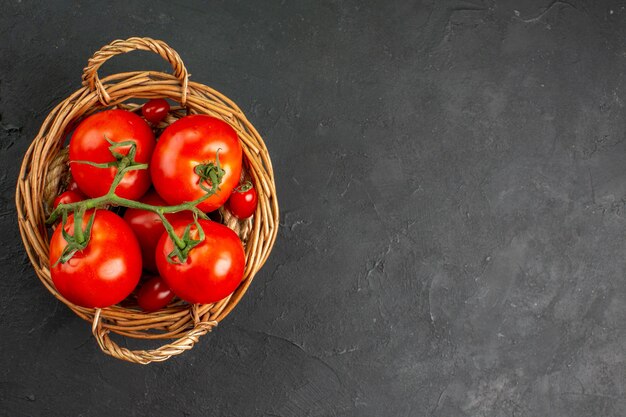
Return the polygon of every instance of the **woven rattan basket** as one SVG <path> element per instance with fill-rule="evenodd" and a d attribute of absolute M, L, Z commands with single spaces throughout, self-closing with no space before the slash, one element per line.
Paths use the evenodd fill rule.
<path fill-rule="evenodd" d="M 228 98 L 209 87 L 188 80 L 188 72 L 178 54 L 162 41 L 136 37 L 125 40 L 116 40 L 105 46 L 93 55 L 83 73 L 83 87 L 56 106 L 47 117 L 25 155 L 17 184 L 16 199 L 19 227 L 26 250 L 37 275 L 49 291 L 83 319 L 92 323 L 92 331 L 100 347 L 105 353 L 122 360 L 143 364 L 165 360 L 192 348 L 199 338 L 207 333 L 235 307 L 246 291 L 256 273 L 266 261 L 276 238 L 279 215 L 272 166 L 266 146 L 256 130 L 236 105 Z M 67 153 L 64 147 L 68 134 L 82 118 L 102 109 L 118 107 L 138 112 L 142 104 L 128 101 L 134 99 L 147 99 L 159 97 L 167 98 L 180 103 L 157 128 L 162 128 L 186 114 L 207 114 L 224 120 L 236 130 L 243 146 L 245 174 L 253 183 L 258 192 L 259 202 L 254 216 L 246 221 L 241 222 L 221 208 L 223 222 L 238 233 L 245 245 L 246 265 L 244 277 L 239 287 L 231 296 L 214 304 L 202 305 L 189 305 L 179 300 L 154 313 L 143 312 L 136 306 L 124 304 L 101 309 L 84 308 L 73 304 L 62 297 L 55 288 L 50 277 L 48 254 L 48 231 L 45 222 L 52 201 L 67 185 Z M 96 72 L 104 62 L 113 57 L 134 50 L 152 51 L 172 64 L 174 75 L 150 71 L 141 71 L 113 74 L 101 80 Z M 109 337 L 110 332 L 136 339 L 175 339 L 155 349 L 133 350 L 120 346 Z"/>

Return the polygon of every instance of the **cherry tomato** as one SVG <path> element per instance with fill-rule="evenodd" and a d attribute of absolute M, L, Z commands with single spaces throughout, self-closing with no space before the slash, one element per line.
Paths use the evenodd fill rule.
<path fill-rule="evenodd" d="M 155 260 L 155 250 L 158 242 L 165 229 L 158 215 L 154 212 L 132 208 L 128 208 L 123 217 L 135 234 L 140 244 L 142 255 L 144 269 L 154 272 L 158 272 Z M 154 191 L 150 191 L 138 201 L 148 204 L 158 206 L 163 206 L 167 205 L 163 199 Z M 171 222 L 178 220 L 187 220 L 189 224 L 193 219 L 192 212 L 186 211 L 184 212 L 166 214 L 165 217 Z"/>
<path fill-rule="evenodd" d="M 206 200 L 199 204 L 198 208 L 206 213 L 212 211 L 223 205 L 239 182 L 242 160 L 242 148 L 236 132 L 232 127 L 222 120 L 205 115 L 190 115 L 182 118 L 167 127 L 161 135 L 151 159 L 150 171 L 155 188 L 161 197 L 171 205 L 175 205 L 200 198 L 207 193 L 200 186 L 201 178 L 195 171 L 198 165 L 216 160 L 216 153 L 219 149 L 219 159 L 221 167 L 225 172 L 218 191 Z"/>
<path fill-rule="evenodd" d="M 124 300 L 133 290 L 139 281 L 141 274 L 141 253 L 138 242 L 129 226 L 118 215 L 106 210 L 97 210 L 87 246 L 81 251 L 77 252 L 65 263 L 57 262 L 67 244 L 62 234 L 63 228 L 69 235 L 74 235 L 74 214 L 69 216 L 64 228 L 57 227 L 51 239 L 49 252 L 50 270 L 53 283 L 61 295 L 74 304 L 90 308 L 110 306 Z M 82 223 L 84 230 L 94 210 L 85 212 Z"/>
<path fill-rule="evenodd" d="M 168 234 L 164 233 L 157 246 L 156 253 L 156 261 L 161 276 L 177 296 L 191 303 L 200 303 L 204 304 L 216 302 L 231 294 L 239 285 L 243 277 L 245 266 L 245 256 L 242 244 L 238 236 L 230 228 L 218 223 L 202 219 L 197 221 L 205 234 L 205 239 L 199 244 L 190 250 L 186 262 L 182 263 L 168 263 L 168 255 L 172 252 L 174 244 Z M 179 221 L 173 224 L 174 229 L 178 236 L 182 235 L 188 223 Z M 191 237 L 198 240 L 198 230 L 195 224 L 191 226 Z"/>
<path fill-rule="evenodd" d="M 228 208 L 230 212 L 240 219 L 246 219 L 253 215 L 256 209 L 258 199 L 256 190 L 249 181 L 234 189 L 228 201 Z"/>
<path fill-rule="evenodd" d="M 100 168 L 83 163 L 79 161 L 89 161 L 95 163 L 103 163 L 112 162 L 116 160 L 109 149 L 111 145 L 106 138 L 114 142 L 133 141 L 136 145 L 135 161 L 139 163 L 148 163 L 155 145 L 155 138 L 149 126 L 142 118 L 135 114 L 124 110 L 115 109 L 100 112 L 88 117 L 79 124 L 71 138 L 69 148 L 70 169 L 73 177 L 81 190 L 90 197 L 99 197 L 107 193 L 113 181 L 117 167 Z M 130 199 L 138 199 L 150 188 L 150 177 L 147 169 L 128 171 L 115 191 L 118 196 Z M 131 146 L 118 147 L 115 151 L 126 156 Z"/>
<path fill-rule="evenodd" d="M 56 197 L 53 204 L 53 208 L 56 209 L 59 204 L 67 204 L 82 201 L 86 198 L 82 193 L 73 191 L 66 191 Z"/>
<path fill-rule="evenodd" d="M 137 302 L 142 309 L 148 312 L 156 311 L 166 306 L 174 298 L 174 294 L 161 277 L 156 276 L 151 278 L 140 286 L 137 296 Z"/>
<path fill-rule="evenodd" d="M 163 120 L 167 115 L 169 113 L 170 107 L 169 103 L 164 99 L 152 99 L 143 105 L 141 110 L 142 114 L 147 120 L 153 124 L 157 124 Z"/>

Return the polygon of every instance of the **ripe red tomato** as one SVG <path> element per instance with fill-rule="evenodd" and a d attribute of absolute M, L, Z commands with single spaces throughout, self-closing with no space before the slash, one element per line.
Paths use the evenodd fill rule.
<path fill-rule="evenodd" d="M 176 295 L 189 302 L 206 304 L 221 300 L 233 292 L 242 280 L 245 267 L 245 256 L 242 244 L 238 236 L 232 230 L 221 224 L 203 219 L 197 221 L 205 234 L 205 239 L 195 247 L 190 250 L 186 263 L 168 263 L 168 255 L 172 252 L 174 244 L 167 233 L 163 234 L 157 246 L 156 253 L 156 261 L 161 276 Z M 177 235 L 182 236 L 188 222 L 178 222 L 172 224 Z M 191 228 L 191 237 L 198 240 L 198 231 L 195 223 Z"/>
<path fill-rule="evenodd" d="M 71 177 L 70 181 L 67 186 L 66 191 L 71 191 L 76 192 L 82 194 L 84 194 L 80 189 L 78 185 L 74 179 L 72 178 Z"/>
<path fill-rule="evenodd" d="M 253 215 L 256 209 L 258 197 L 255 189 L 250 182 L 248 182 L 236 188 L 235 188 L 228 201 L 228 208 L 230 212 L 240 219 L 246 219 Z"/>
<path fill-rule="evenodd" d="M 144 269 L 157 273 L 158 271 L 155 260 L 155 250 L 158 242 L 165 229 L 158 215 L 154 212 L 132 208 L 128 208 L 123 217 L 135 234 L 141 247 Z M 163 199 L 154 191 L 150 191 L 138 201 L 155 206 L 163 206 L 167 205 Z M 193 222 L 193 214 L 188 211 L 183 212 L 167 214 L 164 216 L 171 222 L 178 220 L 187 220 L 187 224 Z"/>
<path fill-rule="evenodd" d="M 67 244 L 62 234 L 63 229 L 72 236 L 74 232 L 74 215 L 70 215 L 64 228 L 57 227 L 51 239 L 49 255 L 51 276 L 54 284 L 61 295 L 73 303 L 88 308 L 105 307 L 118 303 L 127 297 L 136 286 L 141 275 L 141 253 L 138 242 L 129 226 L 118 215 L 106 210 L 98 210 L 95 216 L 88 245 L 81 251 L 77 252 L 65 263 L 57 262 Z M 85 229 L 93 211 L 85 212 L 82 223 L 83 229 Z"/>
<path fill-rule="evenodd" d="M 215 162 L 218 149 L 220 164 L 225 173 L 222 179 L 219 191 L 198 205 L 199 209 L 205 212 L 213 211 L 223 205 L 239 182 L 241 172 L 242 156 L 242 148 L 235 130 L 225 122 L 219 119 L 205 115 L 190 115 L 182 118 L 167 127 L 162 133 L 152 156 L 150 170 L 154 186 L 161 197 L 171 205 L 179 204 L 197 199 L 206 194 L 200 185 L 200 177 L 195 171 L 196 166 L 208 162 Z"/>
<path fill-rule="evenodd" d="M 142 309 L 148 312 L 156 311 L 166 306 L 174 298 L 174 294 L 161 277 L 156 276 L 151 278 L 142 285 L 137 294 L 137 302 Z"/>
<path fill-rule="evenodd" d="M 155 144 L 155 138 L 149 126 L 142 118 L 135 114 L 124 110 L 114 109 L 97 113 L 83 120 L 76 129 L 70 140 L 69 151 L 70 168 L 73 177 L 81 190 L 90 197 L 98 197 L 106 194 L 111 186 L 117 167 L 99 168 L 77 161 L 90 161 L 96 163 L 103 163 L 112 162 L 116 160 L 109 149 L 111 145 L 106 139 L 116 142 L 133 141 L 136 145 L 136 163 L 149 163 Z M 150 178 L 148 169 L 128 171 L 115 191 L 118 196 L 130 199 L 138 199 L 147 191 L 150 185 Z M 123 155 L 127 155 L 130 147 L 125 145 L 114 150 Z"/>
<path fill-rule="evenodd" d="M 143 105 L 141 110 L 142 114 L 147 120 L 153 124 L 157 124 L 163 120 L 167 115 L 169 113 L 170 107 L 169 103 L 164 99 L 152 99 Z"/>
<path fill-rule="evenodd" d="M 67 204 L 82 201 L 86 198 L 82 193 L 73 191 L 66 191 L 55 198 L 53 205 L 53 209 L 56 209 L 59 204 Z"/>

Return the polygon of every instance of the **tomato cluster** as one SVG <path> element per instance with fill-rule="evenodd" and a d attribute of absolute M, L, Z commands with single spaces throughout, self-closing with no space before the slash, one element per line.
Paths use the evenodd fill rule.
<path fill-rule="evenodd" d="M 157 126 L 162 126 L 171 109 L 165 99 L 148 101 L 141 109 L 142 116 L 126 110 L 106 110 L 87 117 L 78 125 L 70 139 L 69 154 L 72 179 L 66 190 L 55 199 L 50 222 L 62 217 L 52 236 L 49 253 L 51 277 L 59 293 L 74 304 L 90 308 L 102 308 L 124 301 L 136 288 L 137 304 L 146 311 L 154 311 L 164 307 L 176 296 L 190 303 L 213 303 L 231 294 L 241 282 L 245 267 L 245 256 L 242 242 L 234 232 L 222 224 L 209 220 L 205 214 L 224 206 L 241 220 L 253 216 L 257 205 L 256 191 L 249 181 L 240 184 L 242 169 L 242 147 L 236 132 L 225 121 L 206 115 L 190 115 L 179 119 L 165 128 L 157 138 Z"/>

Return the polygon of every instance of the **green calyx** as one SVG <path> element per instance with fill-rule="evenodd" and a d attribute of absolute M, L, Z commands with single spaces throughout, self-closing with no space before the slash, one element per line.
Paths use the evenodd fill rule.
<path fill-rule="evenodd" d="M 98 168 L 107 168 L 116 167 L 118 171 L 125 170 L 127 171 L 141 169 L 147 169 L 147 164 L 139 163 L 135 161 L 137 148 L 135 141 L 130 140 L 118 142 L 113 141 L 105 135 L 104 138 L 110 145 L 108 148 L 109 151 L 116 160 L 103 163 L 97 163 L 90 161 L 84 161 L 80 160 L 70 161 L 72 163 L 86 164 Z M 128 154 L 118 153 L 118 149 L 128 147 Z"/>
<path fill-rule="evenodd" d="M 214 189 L 219 191 L 219 186 L 225 173 L 225 171 L 221 168 L 219 158 L 219 152 L 221 149 L 216 150 L 216 161 L 205 162 L 194 167 L 194 171 L 199 177 L 198 185 L 205 191 L 209 192 Z"/>
<path fill-rule="evenodd" d="M 83 217 L 86 211 L 82 208 L 80 208 L 75 212 L 74 221 L 74 234 L 70 235 L 65 229 L 66 223 L 67 225 L 68 216 L 66 211 L 63 212 L 62 225 L 62 234 L 67 243 L 67 244 L 58 260 L 57 260 L 53 266 L 55 266 L 59 263 L 65 263 L 71 259 L 74 255 L 76 253 L 86 248 L 89 242 L 95 216 L 96 210 L 94 210 L 89 219 L 85 229 L 82 229 Z"/>
<path fill-rule="evenodd" d="M 188 224 L 185 229 L 182 237 L 179 237 L 174 234 L 178 239 L 174 240 L 174 249 L 168 254 L 167 259 L 169 263 L 178 264 L 184 264 L 187 260 L 190 251 L 205 240 L 205 233 L 195 217 L 194 215 L 194 222 L 197 231 L 198 239 L 194 239 L 191 234 L 191 228 L 192 224 Z"/>
<path fill-rule="evenodd" d="M 253 183 L 252 185 L 251 181 L 247 180 L 242 184 L 235 188 L 234 191 L 239 193 L 243 193 L 253 188 Z"/>
<path fill-rule="evenodd" d="M 197 220 L 199 218 L 208 219 L 207 215 L 200 210 L 197 206 L 218 191 L 225 172 L 221 167 L 219 159 L 219 148 L 216 154 L 215 162 L 209 161 L 195 167 L 194 172 L 200 177 L 199 185 L 206 194 L 195 200 L 172 206 L 155 206 L 116 196 L 115 191 L 126 173 L 133 170 L 147 169 L 149 165 L 136 162 L 136 143 L 130 140 L 121 142 L 114 142 L 105 136 L 106 140 L 110 143 L 109 150 L 114 157 L 115 161 L 100 164 L 89 161 L 70 161 L 74 163 L 82 163 L 99 168 L 117 167 L 116 174 L 109 190 L 106 195 L 74 203 L 62 204 L 53 210 L 46 222 L 49 226 L 53 224 L 62 216 L 62 233 L 67 245 L 53 267 L 60 263 L 65 263 L 78 252 L 86 248 L 89 242 L 96 209 L 92 214 L 85 229 L 82 229 L 83 216 L 87 210 L 115 206 L 140 209 L 153 212 L 158 214 L 167 232 L 174 244 L 174 250 L 166 257 L 169 263 L 185 263 L 190 251 L 205 239 L 205 235 Z M 197 240 L 192 237 L 191 228 L 192 224 L 187 225 L 182 237 L 177 236 L 170 222 L 166 219 L 165 214 L 178 212 L 186 210 L 191 211 L 194 215 L 194 223 L 197 229 Z M 70 235 L 65 229 L 69 213 L 74 213 L 74 234 Z M 126 156 L 118 151 L 121 147 L 130 147 Z"/>

